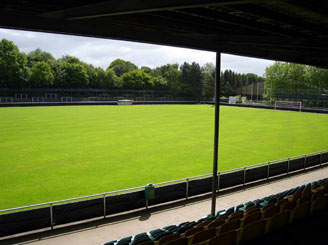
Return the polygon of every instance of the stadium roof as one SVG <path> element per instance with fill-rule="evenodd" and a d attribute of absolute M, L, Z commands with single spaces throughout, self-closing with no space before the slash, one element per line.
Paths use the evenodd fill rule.
<path fill-rule="evenodd" d="M 0 27 L 98 37 L 177 46 L 254 57 L 293 62 L 328 67 L 328 0 L 323 0 L 198 0 L 112 0 L 108 1 L 66 0 L 31 1 L 27 0 L 0 1 Z"/>

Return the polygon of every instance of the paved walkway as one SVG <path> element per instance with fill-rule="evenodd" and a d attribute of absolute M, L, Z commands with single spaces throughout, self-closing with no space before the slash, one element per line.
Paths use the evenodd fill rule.
<path fill-rule="evenodd" d="M 0 241 L 0 244 L 29 244 L 44 245 L 67 244 L 92 245 L 101 244 L 107 241 L 113 240 L 117 240 L 123 237 L 154 229 L 163 227 L 172 224 L 178 224 L 187 221 L 197 220 L 203 216 L 207 215 L 210 211 L 211 200 L 208 197 L 207 199 L 185 205 L 181 205 L 167 210 L 144 212 L 140 215 L 131 218 L 118 221 L 105 222 L 95 225 L 88 226 L 81 229 L 74 229 L 70 231 L 63 229 L 63 233 L 55 230 L 55 232 L 48 232 L 44 235 L 32 236 L 28 238 L 13 239 L 8 241 Z M 255 187 L 249 187 L 244 190 L 237 191 L 227 194 L 222 194 L 218 197 L 216 206 L 217 210 L 225 209 L 242 203 L 276 193 L 316 180 L 328 177 L 328 166 L 321 169 L 312 170 L 292 176 L 277 180 L 270 181 L 270 183 L 265 183 Z"/>

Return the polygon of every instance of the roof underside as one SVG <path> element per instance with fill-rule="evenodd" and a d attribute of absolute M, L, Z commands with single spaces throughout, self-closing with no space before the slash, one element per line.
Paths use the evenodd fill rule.
<path fill-rule="evenodd" d="M 319 66 L 328 67 L 328 0 L 245 0 L 241 1 L 233 0 L 112 0 L 108 1 L 66 0 L 31 1 L 27 0 L 9 0 L 0 2 L 0 27 L 99 37 L 167 45 L 213 51 L 239 55 L 300 63 Z"/>

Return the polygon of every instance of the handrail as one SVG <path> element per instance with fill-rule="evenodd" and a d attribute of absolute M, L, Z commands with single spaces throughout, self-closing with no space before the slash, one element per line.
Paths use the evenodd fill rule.
<path fill-rule="evenodd" d="M 43 206 L 47 206 L 47 207 L 55 205 L 53 204 L 65 203 L 85 199 L 89 199 L 93 197 L 104 197 L 119 193 L 137 190 L 143 190 L 145 186 L 141 186 L 137 187 L 129 188 L 107 192 L 96 194 L 86 196 L 67 199 L 54 201 L 43 203 L 37 204 L 18 207 L 0 210 L 0 213 L 7 212 L 15 211 L 23 209 L 28 209 Z M 311 156 L 328 152 L 328 150 L 322 150 L 324 151 L 315 152 L 296 156 L 287 158 L 283 158 L 279 160 L 275 160 L 256 164 L 237 168 L 220 171 L 216 174 L 220 175 L 236 172 L 240 170 L 245 170 L 254 168 L 260 166 L 267 166 L 268 164 L 292 160 L 305 157 Z M 205 177 L 213 176 L 209 172 L 208 174 L 204 174 L 180 179 L 163 182 L 152 184 L 155 186 L 159 186 L 166 185 L 179 182 L 186 182 Z"/>

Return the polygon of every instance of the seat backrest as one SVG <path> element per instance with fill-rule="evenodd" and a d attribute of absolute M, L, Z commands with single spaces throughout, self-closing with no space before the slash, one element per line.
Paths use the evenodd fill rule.
<path fill-rule="evenodd" d="M 242 222 L 242 226 L 245 226 L 257 221 L 261 219 L 262 215 L 262 213 L 260 212 L 255 212 L 257 213 L 253 213 L 253 214 L 246 217 L 244 219 Z"/>
<path fill-rule="evenodd" d="M 255 222 L 254 222 L 246 226 L 241 229 L 240 234 L 238 238 L 238 244 L 241 242 L 245 242 L 259 237 L 265 234 L 266 221 L 264 220 L 260 220 Z"/>
<path fill-rule="evenodd" d="M 309 215 L 310 211 L 310 202 L 306 202 L 301 205 L 294 208 L 291 213 L 290 222 L 292 222 L 300 220 L 305 218 Z"/>
<path fill-rule="evenodd" d="M 266 206 L 261 208 L 262 212 L 263 212 L 268 209 L 273 207 L 274 205 L 275 207 L 275 203 L 271 203 Z"/>
<path fill-rule="evenodd" d="M 302 205 L 304 203 L 311 201 L 311 194 L 307 194 L 309 195 L 302 196 L 298 199 L 297 204 L 298 205 Z"/>
<path fill-rule="evenodd" d="M 264 219 L 266 218 L 270 218 L 275 215 L 279 213 L 280 211 L 280 206 L 273 206 L 275 205 L 272 206 L 264 211 L 262 214 L 262 218 Z"/>
<path fill-rule="evenodd" d="M 312 201 L 311 208 L 311 214 L 316 212 L 321 211 L 325 209 L 327 204 L 327 198 L 324 196 L 321 197 L 316 199 L 317 200 Z"/>
<path fill-rule="evenodd" d="M 328 182 L 324 184 L 326 185 L 323 186 L 323 193 L 326 194 L 328 193 Z"/>
<path fill-rule="evenodd" d="M 204 221 L 196 225 L 195 227 L 204 227 L 211 223 L 213 221 L 209 220 L 205 220 L 207 221 Z"/>
<path fill-rule="evenodd" d="M 304 196 L 310 193 L 311 193 L 311 187 L 309 187 L 305 189 L 302 191 L 302 196 Z"/>
<path fill-rule="evenodd" d="M 295 200 L 302 196 L 303 191 L 302 193 L 302 191 L 298 191 L 296 192 L 289 198 L 287 199 L 289 200 L 292 201 L 290 200 Z"/>
<path fill-rule="evenodd" d="M 173 240 L 179 239 L 180 238 L 180 234 L 172 234 L 161 238 L 160 240 L 159 238 L 159 243 L 157 244 L 161 245 Z"/>
<path fill-rule="evenodd" d="M 174 240 L 173 240 L 167 243 L 164 244 L 167 245 L 188 245 L 188 239 L 184 237 L 185 238 L 181 238 Z"/>
<path fill-rule="evenodd" d="M 288 200 L 289 199 L 285 198 L 280 200 L 276 203 L 276 206 L 281 206 L 288 202 Z"/>
<path fill-rule="evenodd" d="M 216 229 L 212 228 L 210 229 L 204 230 L 197 233 L 191 238 L 192 240 L 192 244 L 195 244 L 203 242 L 212 238 L 216 236 Z"/>
<path fill-rule="evenodd" d="M 298 201 L 294 199 L 294 200 L 288 202 L 282 205 L 280 210 L 281 212 L 294 209 L 296 206 L 297 202 Z"/>
<path fill-rule="evenodd" d="M 154 245 L 154 242 L 150 241 L 146 242 L 140 243 L 137 245 Z"/>
<path fill-rule="evenodd" d="M 240 220 L 234 220 L 230 221 L 222 225 L 220 229 L 219 233 L 222 234 L 226 232 L 228 232 L 232 230 L 235 230 L 240 228 Z"/>
<path fill-rule="evenodd" d="M 218 227 L 224 224 L 225 222 L 225 220 L 221 219 L 219 219 L 214 221 L 208 225 L 208 228 L 213 228 Z"/>
<path fill-rule="evenodd" d="M 244 215 L 245 217 L 253 213 L 253 212 L 257 212 L 261 210 L 260 209 L 258 206 L 251 206 L 251 207 L 244 211 Z"/>
<path fill-rule="evenodd" d="M 241 214 L 243 215 L 244 212 L 241 210 L 239 210 L 235 212 L 230 215 L 229 216 L 229 217 L 238 216 Z"/>
<path fill-rule="evenodd" d="M 278 229 L 279 229 L 289 224 L 290 216 L 290 211 L 288 210 L 281 212 L 275 215 L 269 219 L 268 231 L 272 231 Z"/>
<path fill-rule="evenodd" d="M 313 201 L 323 196 L 323 190 L 317 190 L 313 192 L 311 197 L 311 201 Z"/>
<path fill-rule="evenodd" d="M 233 231 L 227 232 L 217 236 L 211 239 L 210 240 L 208 244 L 209 245 L 216 245 L 220 244 L 229 245 L 236 245 L 237 233 L 234 229 Z"/>
<path fill-rule="evenodd" d="M 185 232 L 183 236 L 186 237 L 188 237 L 194 235 L 194 234 L 203 230 L 204 230 L 204 227 L 202 226 L 200 227 L 195 227 Z"/>
<path fill-rule="evenodd" d="M 228 219 L 228 221 L 237 220 L 238 220 L 244 217 L 243 213 L 238 213 L 238 214 L 230 216 Z"/>

